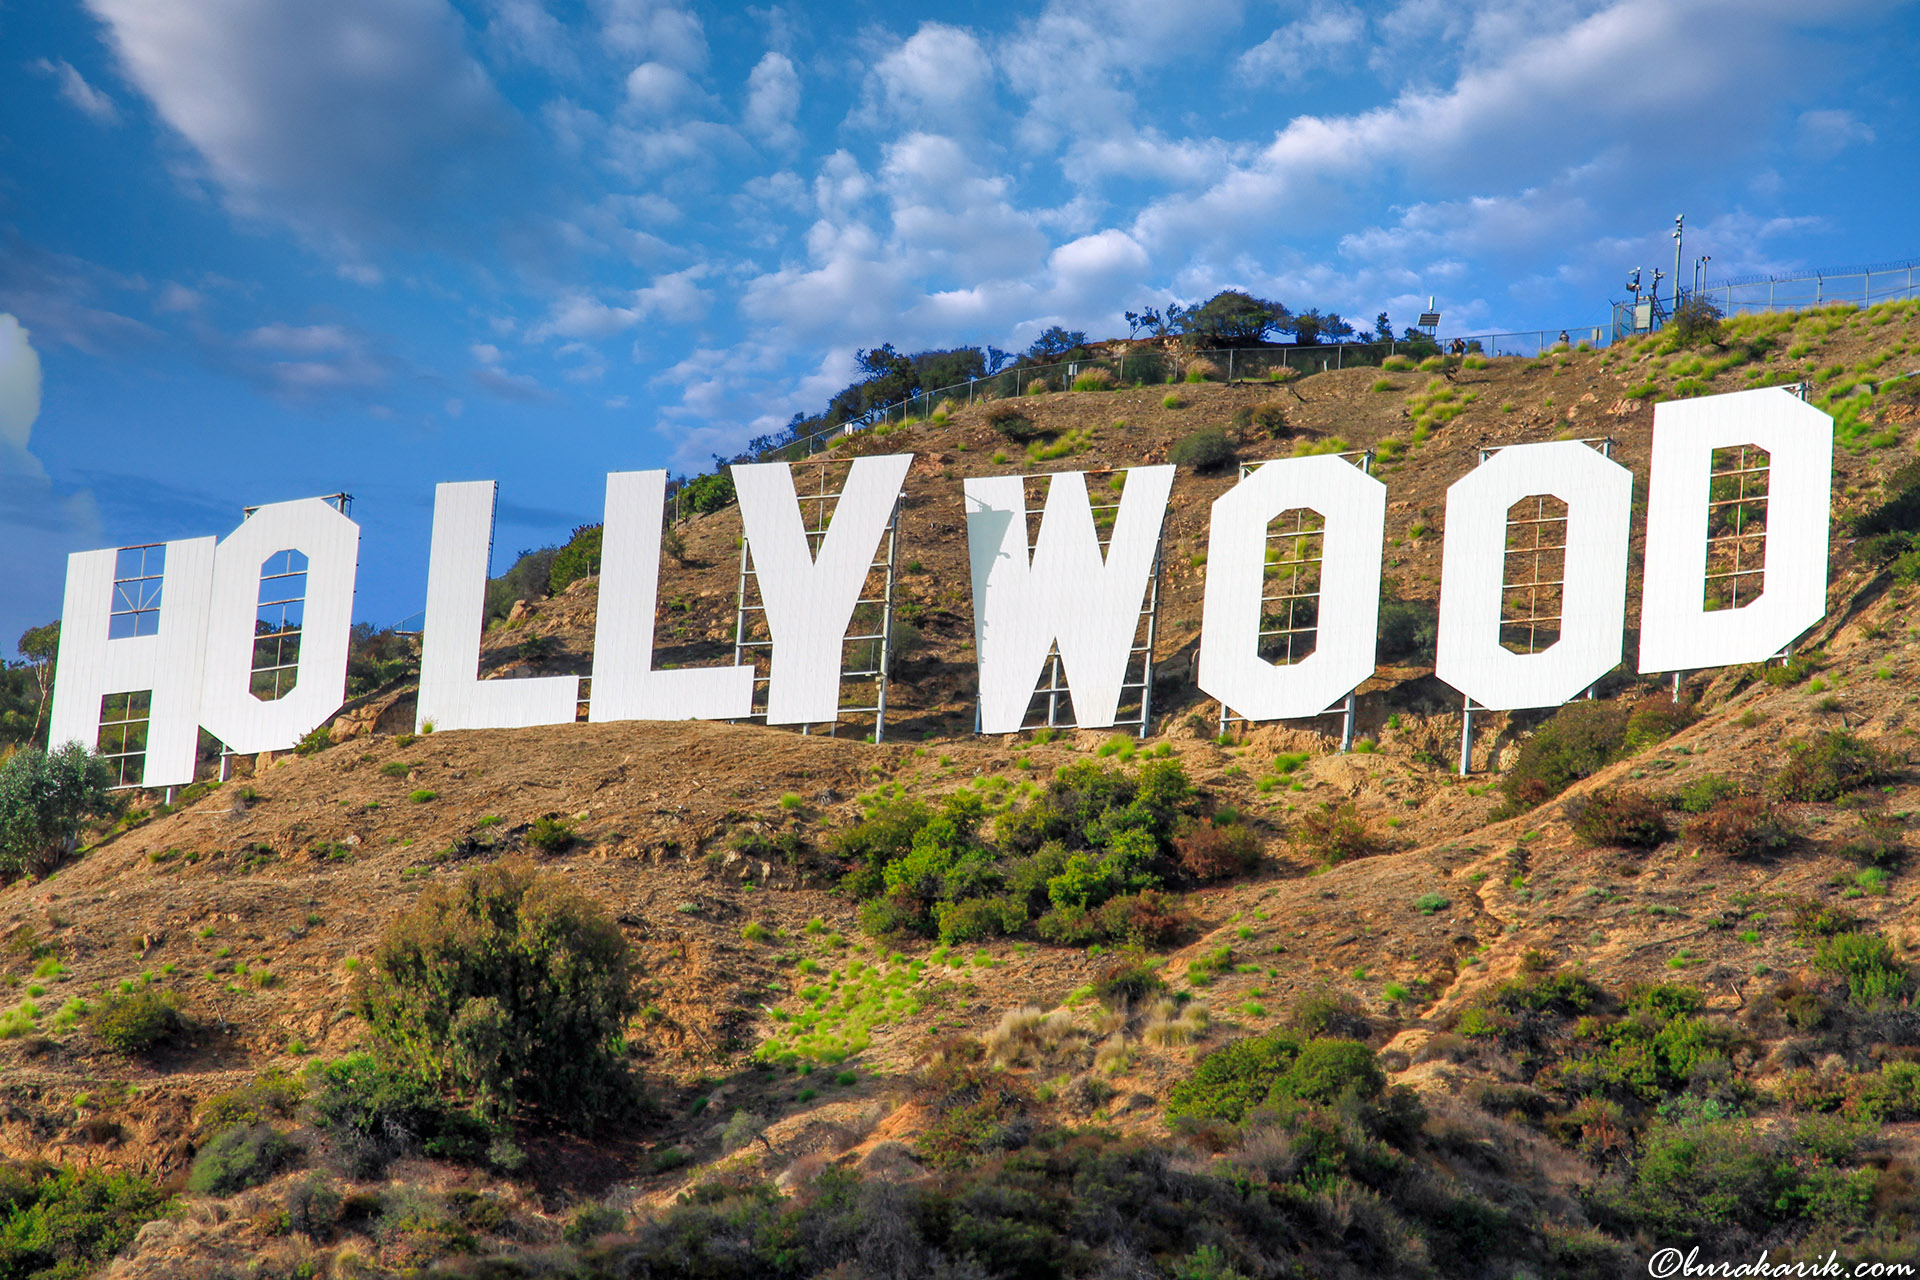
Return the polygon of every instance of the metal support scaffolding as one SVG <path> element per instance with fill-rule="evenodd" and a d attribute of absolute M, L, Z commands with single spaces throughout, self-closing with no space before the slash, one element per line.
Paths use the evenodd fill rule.
<path fill-rule="evenodd" d="M 873 715 L 873 742 L 884 741 L 893 634 L 892 609 L 900 503 L 897 497 L 886 524 L 880 554 L 870 565 L 849 626 L 857 632 L 843 636 L 841 654 L 841 704 L 835 721 L 825 726 L 829 735 L 836 734 L 839 717 Z M 735 664 L 754 667 L 752 720 L 765 720 L 773 640 L 758 587 L 748 539 L 741 537 L 736 613 Z M 810 554 L 819 555 L 852 462 L 822 462 L 792 465 L 796 474 L 804 464 L 815 467 L 819 479 L 813 493 L 796 492 Z M 871 685 L 871 701 L 847 702 L 849 682 L 860 688 Z M 801 734 L 809 734 L 814 725 L 802 725 Z"/>
<path fill-rule="evenodd" d="M 1270 521 L 1266 535 L 1266 578 L 1279 592 L 1261 595 L 1261 628 L 1256 635 L 1262 657 L 1281 665 L 1292 665 L 1310 656 L 1317 648 L 1320 571 L 1324 549 L 1324 521 L 1317 513 L 1297 508 L 1281 514 L 1293 517 L 1290 528 L 1275 531 Z M 1355 732 L 1356 696 L 1350 691 L 1342 702 L 1341 753 L 1351 752 Z M 1370 475 L 1375 453 L 1369 449 L 1337 454 Z M 1223 737 L 1233 723 L 1250 723 L 1246 717 L 1237 716 L 1223 703 L 1220 708 L 1219 731 Z M 1243 479 L 1266 462 L 1241 463 L 1238 478 Z M 1269 608 L 1285 605 L 1285 618 L 1269 614 Z M 1282 624 L 1268 628 L 1269 618 Z"/>

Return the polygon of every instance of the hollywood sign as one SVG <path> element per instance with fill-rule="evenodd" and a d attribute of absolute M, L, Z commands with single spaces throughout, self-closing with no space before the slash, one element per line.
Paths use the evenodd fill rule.
<path fill-rule="evenodd" d="M 106 697 L 148 691 L 144 785 L 191 782 L 201 727 L 239 754 L 288 749 L 337 711 L 343 700 L 360 530 L 324 500 L 260 506 L 229 535 L 166 542 L 163 570 L 130 593 L 118 550 L 85 551 L 69 558 L 51 740 L 97 741 Z M 1637 669 L 1646 674 L 1760 661 L 1779 652 L 1825 614 L 1833 420 L 1786 389 L 1772 388 L 1658 405 L 1653 432 Z M 1624 467 L 1576 440 L 1503 447 L 1448 489 L 1436 674 L 1478 707 L 1501 710 L 1557 705 L 1577 696 L 1622 660 L 1633 478 Z M 1336 456 L 1268 461 L 1212 504 L 1198 686 L 1249 721 L 1314 716 L 1334 707 L 1373 672 L 1386 501 L 1383 482 Z M 1114 725 L 1175 472 L 1166 465 L 1129 468 L 1104 555 L 1082 472 L 1051 476 L 1037 539 L 1029 546 L 1022 476 L 963 481 L 974 607 L 980 731 L 1018 731 L 1050 653 L 1058 650 L 1079 727 Z M 855 459 L 819 549 L 812 550 L 787 464 L 734 465 L 739 508 L 772 640 L 765 717 L 769 724 L 828 724 L 838 716 L 842 642 L 912 462 L 908 454 Z M 654 669 L 653 646 L 666 473 L 655 470 L 608 475 L 589 720 L 743 719 L 754 713 L 753 667 Z M 450 731 L 569 723 L 576 719 L 579 677 L 477 678 L 496 485 L 481 482 L 440 484 L 436 492 L 417 711 L 418 724 Z M 1762 591 L 1736 609 L 1709 609 L 1704 602 L 1712 453 L 1745 444 L 1770 455 Z M 1551 494 L 1567 505 L 1562 611 L 1557 642 L 1526 655 L 1503 648 L 1500 635 L 1508 511 L 1516 501 Z M 1267 525 L 1283 511 L 1312 510 L 1324 520 L 1315 651 L 1297 663 L 1271 663 L 1259 653 Z M 293 565 L 289 550 L 305 557 L 304 608 L 291 687 L 275 698 L 256 692 L 254 651 L 265 567 Z"/>

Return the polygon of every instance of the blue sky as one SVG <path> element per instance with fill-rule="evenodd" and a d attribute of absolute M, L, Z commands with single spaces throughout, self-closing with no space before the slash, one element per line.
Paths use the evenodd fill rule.
<path fill-rule="evenodd" d="M 66 551 L 229 531 L 244 505 L 349 490 L 364 530 L 357 617 L 391 623 L 422 605 L 433 483 L 476 478 L 503 482 L 495 565 L 598 517 L 605 471 L 650 466 L 697 469 L 851 381 L 857 347 L 1023 346 L 1050 324 L 1123 334 L 1122 311 L 1236 288 L 1365 321 L 1384 308 L 1403 326 L 1436 294 L 1452 332 L 1601 324 L 1628 268 L 1671 264 L 1674 213 L 1716 276 L 1920 256 L 1912 4 L 1630 0 L 1620 3 L 1044 0 L 1037 5 L 686 6 L 645 0 L 0 0 L 0 646 L 57 613 Z"/>

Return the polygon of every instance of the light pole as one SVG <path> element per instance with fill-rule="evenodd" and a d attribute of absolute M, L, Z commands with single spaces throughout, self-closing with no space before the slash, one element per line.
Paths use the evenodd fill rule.
<path fill-rule="evenodd" d="M 1672 234 L 1675 244 L 1674 270 L 1671 277 L 1676 306 L 1679 300 L 1678 295 L 1679 272 L 1682 259 L 1683 233 L 1684 214 L 1675 216 L 1675 229 Z"/>

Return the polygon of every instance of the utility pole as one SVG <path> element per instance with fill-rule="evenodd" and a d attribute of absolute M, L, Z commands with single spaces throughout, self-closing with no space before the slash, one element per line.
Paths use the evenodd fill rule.
<path fill-rule="evenodd" d="M 1679 300 L 1678 296 L 1679 290 L 1678 283 L 1682 258 L 1684 214 L 1675 216 L 1675 226 L 1672 236 L 1675 242 L 1674 268 L 1671 279 L 1676 305 Z"/>

